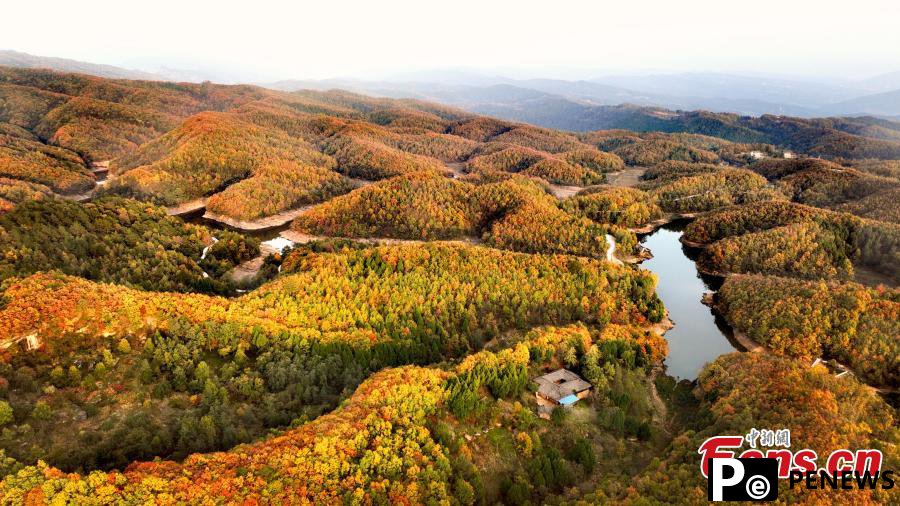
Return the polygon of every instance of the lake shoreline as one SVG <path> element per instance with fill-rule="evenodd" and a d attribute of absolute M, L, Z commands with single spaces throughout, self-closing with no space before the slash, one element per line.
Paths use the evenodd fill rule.
<path fill-rule="evenodd" d="M 650 258 L 635 262 L 642 268 L 654 273 L 658 278 L 657 292 L 666 307 L 667 319 L 671 326 L 663 330 L 662 334 L 669 344 L 669 353 L 664 362 L 667 374 L 694 382 L 697 374 L 704 364 L 714 360 L 723 354 L 740 350 L 732 334 L 733 330 L 718 311 L 703 304 L 708 293 L 713 292 L 718 288 L 715 281 L 705 278 L 697 263 L 680 241 L 685 222 L 694 216 L 679 216 L 675 218 L 671 215 L 652 232 L 641 237 L 641 246 L 650 252 Z"/>

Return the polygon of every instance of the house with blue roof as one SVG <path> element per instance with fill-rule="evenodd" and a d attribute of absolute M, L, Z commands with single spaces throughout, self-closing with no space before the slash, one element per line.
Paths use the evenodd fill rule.
<path fill-rule="evenodd" d="M 566 369 L 559 369 L 534 379 L 538 387 L 536 393 L 538 408 L 538 412 L 541 417 L 548 418 L 551 411 L 557 406 L 570 407 L 590 394 L 591 384 L 573 372 Z"/>

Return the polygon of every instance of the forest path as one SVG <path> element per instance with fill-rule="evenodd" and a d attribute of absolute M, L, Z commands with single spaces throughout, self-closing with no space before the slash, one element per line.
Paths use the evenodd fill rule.
<path fill-rule="evenodd" d="M 278 228 L 286 225 L 320 203 L 315 203 L 289 209 L 267 216 L 250 220 L 243 220 L 206 210 L 206 197 L 167 208 L 168 215 L 181 216 L 204 210 L 203 219 L 243 232 L 261 232 Z M 372 185 L 373 181 L 347 177 L 353 183 L 356 189 Z"/>
<path fill-rule="evenodd" d="M 241 220 L 212 212 L 208 210 L 203 214 L 203 218 L 226 226 L 237 230 L 249 232 L 258 232 L 283 226 L 287 224 L 306 212 L 317 204 L 311 204 L 305 206 L 285 211 L 272 215 L 254 220 Z"/>
<path fill-rule="evenodd" d="M 606 259 L 607 261 L 617 265 L 623 265 L 623 262 L 614 255 L 616 250 L 616 243 L 614 237 L 607 233 L 605 237 L 608 244 L 608 247 L 606 253 Z"/>
<path fill-rule="evenodd" d="M 171 216 L 181 216 L 194 213 L 205 209 L 206 205 L 206 198 L 200 198 L 173 206 L 166 207 L 167 214 Z"/>

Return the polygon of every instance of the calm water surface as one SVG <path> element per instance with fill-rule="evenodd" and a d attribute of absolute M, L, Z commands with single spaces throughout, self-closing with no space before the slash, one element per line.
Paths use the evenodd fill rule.
<path fill-rule="evenodd" d="M 702 278 L 689 254 L 679 241 L 685 222 L 675 222 L 659 229 L 643 238 L 641 243 L 652 251 L 653 258 L 642 263 L 642 268 L 654 272 L 659 279 L 657 292 L 668 310 L 670 318 L 676 326 L 665 334 L 669 347 L 669 353 L 665 362 L 668 374 L 683 379 L 694 380 L 702 366 L 721 355 L 738 349 L 730 341 L 731 332 L 724 320 L 700 302 L 703 294 L 718 288 L 715 280 Z"/>

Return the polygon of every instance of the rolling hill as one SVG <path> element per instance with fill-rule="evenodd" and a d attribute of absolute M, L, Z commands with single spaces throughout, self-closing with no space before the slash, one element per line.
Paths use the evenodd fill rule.
<path fill-rule="evenodd" d="M 896 411 L 898 317 L 898 124 L 883 119 L 756 116 L 603 105 L 497 82 L 480 97 L 551 121 L 608 122 L 633 128 L 569 131 L 500 119 L 429 101 L 373 97 L 342 90 L 279 91 L 260 87 L 112 79 L 47 70 L 0 67 L 0 502 L 18 504 L 118 503 L 582 504 L 706 503 L 698 447 L 710 436 L 790 426 L 792 445 L 825 454 L 836 448 L 877 448 L 888 470 L 900 463 Z M 897 490 L 793 490 L 782 480 L 779 500 L 794 504 L 896 504 Z M 707 358 L 684 380 L 668 359 L 706 345 L 662 336 L 674 321 L 694 332 L 712 331 L 728 352 Z M 561 368 L 580 377 L 577 403 L 568 408 L 542 396 L 534 379 Z M 665 296 L 671 272 L 639 263 L 654 255 L 683 269 L 676 297 L 696 304 L 709 327 L 698 327 Z M 580 82 L 572 94 L 619 92 Z M 646 233 L 668 241 L 667 249 L 638 241 Z M 533 86 L 566 87 L 565 83 L 543 81 Z"/>

